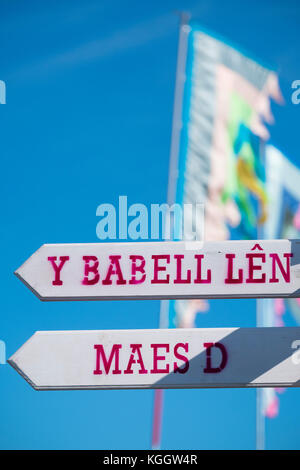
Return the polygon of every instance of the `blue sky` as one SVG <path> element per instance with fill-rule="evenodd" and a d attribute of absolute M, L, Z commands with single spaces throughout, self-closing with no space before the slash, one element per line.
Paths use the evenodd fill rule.
<path fill-rule="evenodd" d="M 14 277 L 13 273 L 42 243 L 96 242 L 96 207 L 102 203 L 117 203 L 118 195 L 127 195 L 129 204 L 139 202 L 147 205 L 164 202 L 166 198 L 178 35 L 177 10 L 187 9 L 203 25 L 234 42 L 277 70 L 286 106 L 272 105 L 276 124 L 272 128 L 272 141 L 300 166 L 299 137 L 300 106 L 291 104 L 291 82 L 300 78 L 299 21 L 300 6 L 298 1 L 261 0 L 157 1 L 146 2 L 132 1 L 32 1 L 0 0 L 0 31 L 1 49 L 0 78 L 7 84 L 7 105 L 0 105 L 1 139 L 1 294 L 0 339 L 6 342 L 8 358 L 37 330 L 155 328 L 159 321 L 159 301 L 42 303 Z M 89 391 L 35 392 L 9 365 L 0 365 L 0 449 L 145 449 L 150 447 L 153 400 L 153 391 Z M 162 447 L 169 449 L 253 449 L 255 445 L 255 390 L 170 390 L 165 393 L 164 425 Z M 288 390 L 280 397 L 280 417 L 266 423 L 266 444 L 269 449 L 300 448 L 299 425 L 300 420 L 299 389 Z M 255 300 L 217 300 L 211 302 L 210 314 L 198 318 L 197 325 L 207 327 L 255 326 Z"/>

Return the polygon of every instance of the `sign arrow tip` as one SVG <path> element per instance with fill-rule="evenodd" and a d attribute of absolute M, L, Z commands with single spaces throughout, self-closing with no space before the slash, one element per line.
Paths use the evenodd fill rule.
<path fill-rule="evenodd" d="M 34 390 L 38 390 L 38 388 L 33 382 L 18 366 L 14 360 L 14 355 L 7 360 L 7 363 L 12 367 L 18 372 L 20 376 L 24 378 Z"/>

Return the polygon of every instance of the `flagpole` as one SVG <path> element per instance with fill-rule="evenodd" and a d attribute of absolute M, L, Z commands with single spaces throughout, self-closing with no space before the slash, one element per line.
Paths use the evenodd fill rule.
<path fill-rule="evenodd" d="M 264 394 L 264 388 L 257 388 L 256 391 L 256 450 L 265 450 L 265 419 L 263 406 Z M 256 327 L 262 327 L 266 326 L 266 303 L 265 299 L 256 299 Z M 259 142 L 260 154 L 265 167 L 265 144 L 261 138 Z M 264 225 L 262 224 L 257 233 L 259 239 L 265 239 Z"/>
<path fill-rule="evenodd" d="M 187 42 L 189 30 L 188 22 L 190 18 L 189 14 L 185 12 L 180 12 L 180 19 L 179 36 L 175 87 L 175 92 L 173 112 L 170 157 L 168 183 L 167 202 L 170 207 L 176 200 L 176 190 L 178 175 L 178 166 L 180 142 L 180 135 L 182 123 L 182 109 L 185 77 L 185 73 L 187 50 Z M 160 449 L 161 445 L 163 405 L 163 390 L 157 389 L 154 393 L 154 405 L 152 431 L 152 438 L 151 449 L 156 450 Z M 163 300 L 160 304 L 160 328 L 169 328 L 169 323 L 168 317 L 169 311 L 169 300 Z"/>
<path fill-rule="evenodd" d="M 256 391 L 256 450 L 265 450 L 265 418 L 263 410 L 263 406 L 264 390 L 263 388 L 257 388 Z M 256 327 L 264 326 L 265 308 L 265 299 L 257 299 L 256 304 Z"/>

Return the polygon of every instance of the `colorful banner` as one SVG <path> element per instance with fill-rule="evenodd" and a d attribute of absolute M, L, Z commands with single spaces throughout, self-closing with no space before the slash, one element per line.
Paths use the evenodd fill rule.
<path fill-rule="evenodd" d="M 300 239 L 300 169 L 298 168 L 276 148 L 267 144 L 265 154 L 266 188 L 268 196 L 268 217 L 264 225 L 264 234 L 265 238 L 279 238 Z M 263 326 L 294 326 L 300 324 L 300 299 L 295 298 L 287 300 L 281 299 L 264 299 L 262 302 Z M 276 417 L 279 412 L 279 395 L 283 393 L 285 389 L 264 389 L 263 396 L 262 410 L 265 416 L 272 418 Z"/>
<path fill-rule="evenodd" d="M 269 201 L 269 215 L 264 227 L 265 238 L 279 238 L 300 239 L 300 169 L 298 168 L 276 148 L 270 145 L 266 145 L 266 172 L 267 176 L 266 185 Z M 294 326 L 300 324 L 300 299 L 285 300 L 277 298 L 271 311 L 270 318 L 266 318 L 268 326 L 287 326 Z M 283 314 L 288 313 L 286 321 L 283 320 Z M 272 309 L 275 314 L 272 314 Z"/>
<path fill-rule="evenodd" d="M 267 197 L 264 185 L 265 176 L 260 157 L 260 140 L 270 137 L 263 121 L 271 123 L 273 119 L 270 110 L 270 98 L 280 101 L 281 97 L 275 73 L 259 64 L 223 41 L 206 33 L 192 22 L 189 28 L 182 117 L 182 127 L 180 136 L 179 159 L 176 203 L 204 204 L 205 215 L 204 240 L 224 240 L 230 238 L 230 227 L 238 227 L 242 238 L 256 238 L 257 225 L 263 223 L 267 216 Z M 208 310 L 208 305 L 203 299 L 189 301 L 170 301 L 168 327 L 193 327 L 196 314 Z M 193 227 L 194 232 L 200 232 L 204 227 Z"/>

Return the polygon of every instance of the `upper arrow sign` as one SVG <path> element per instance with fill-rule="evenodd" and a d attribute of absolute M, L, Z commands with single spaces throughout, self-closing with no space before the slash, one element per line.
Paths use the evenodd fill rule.
<path fill-rule="evenodd" d="M 107 243 L 87 244 L 60 244 L 44 245 L 33 254 L 15 273 L 41 300 L 101 300 L 124 299 L 166 299 L 189 298 L 300 297 L 300 240 L 294 240 L 251 241 L 198 242 Z"/>

